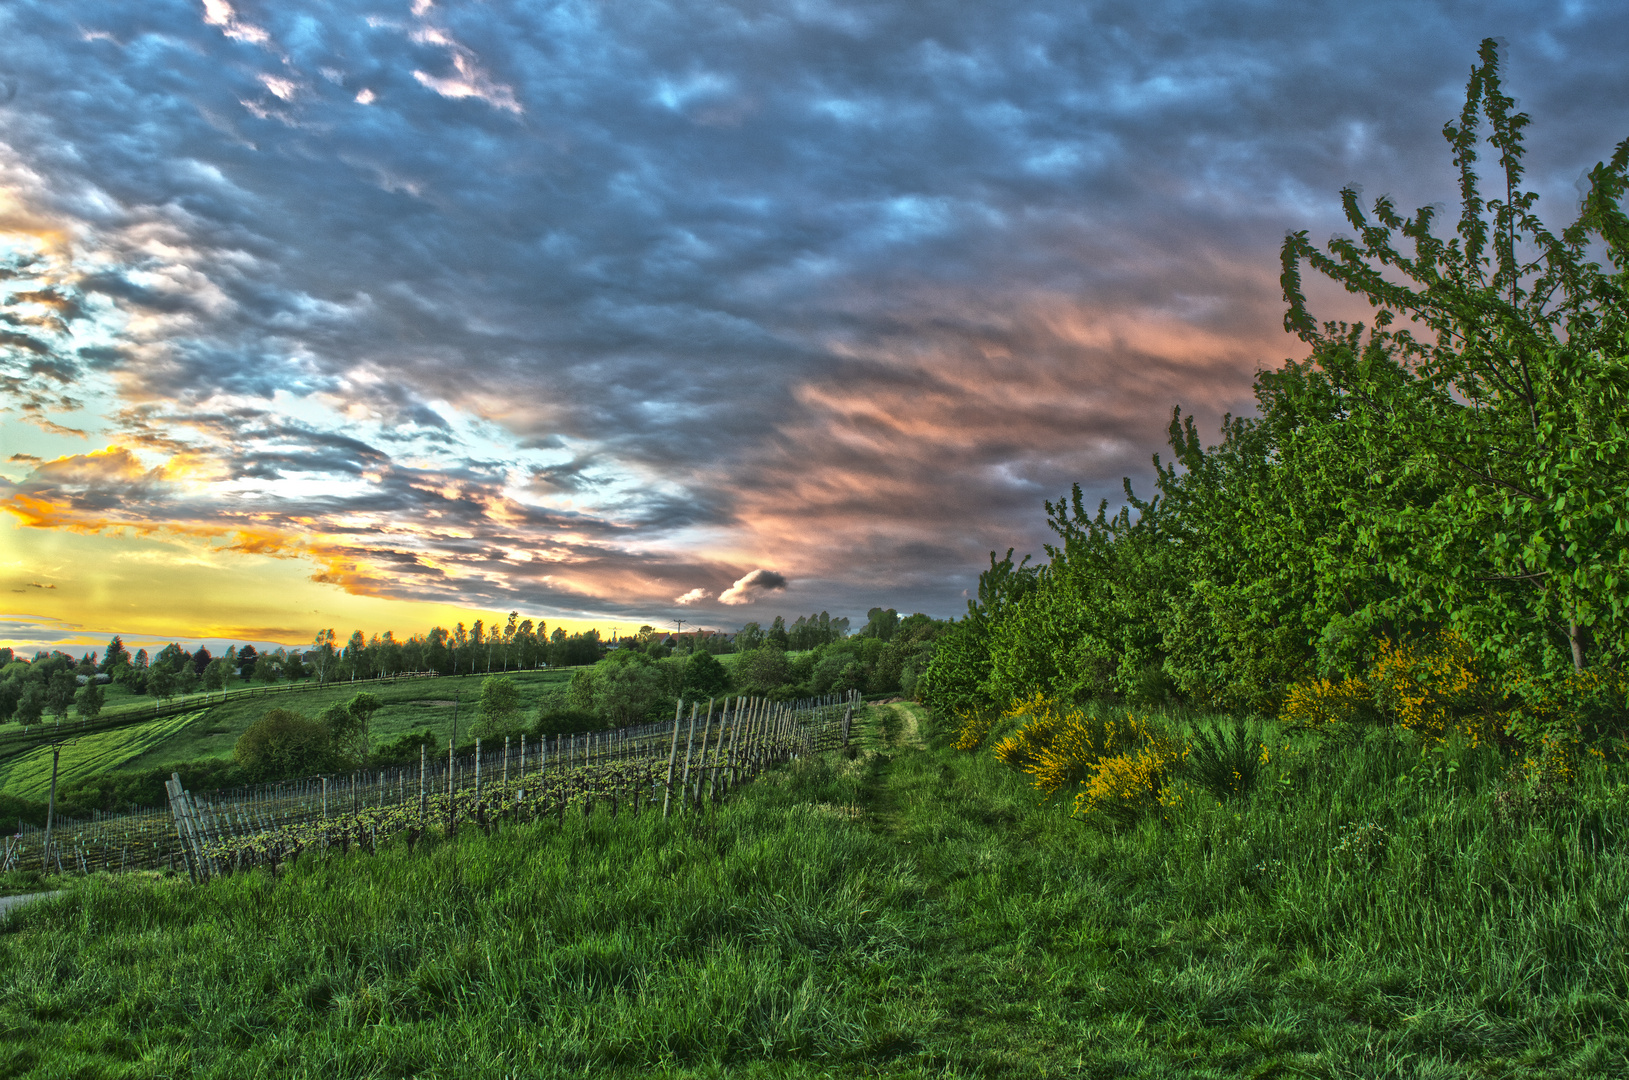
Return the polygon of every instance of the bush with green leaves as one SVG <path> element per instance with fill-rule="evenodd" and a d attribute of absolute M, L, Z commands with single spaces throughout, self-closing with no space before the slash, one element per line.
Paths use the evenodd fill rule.
<path fill-rule="evenodd" d="M 345 763 L 344 756 L 337 748 L 329 724 L 288 710 L 272 709 L 246 729 L 234 746 L 233 759 L 251 781 L 267 781 L 315 775 L 340 769 Z M 324 714 L 340 712 L 350 716 L 343 706 L 335 706 Z"/>

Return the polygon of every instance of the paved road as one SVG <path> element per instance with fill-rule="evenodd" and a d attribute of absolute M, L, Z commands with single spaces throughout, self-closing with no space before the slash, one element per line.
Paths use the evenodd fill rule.
<path fill-rule="evenodd" d="M 16 895 L 4 897 L 0 897 L 0 916 L 12 909 L 30 901 L 57 895 L 58 892 L 52 891 Z"/>

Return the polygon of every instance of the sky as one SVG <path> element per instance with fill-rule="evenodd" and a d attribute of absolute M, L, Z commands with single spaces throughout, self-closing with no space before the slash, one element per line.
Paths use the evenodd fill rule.
<path fill-rule="evenodd" d="M 1529 176 L 1553 225 L 1572 220 L 1582 174 L 1629 132 L 1629 19 L 1620 3 L 1196 2 L 476 2 L 305 0 L 10 0 L 0 11 L 0 503 L 0 644 L 105 643 L 106 635 L 295 644 L 326 627 L 403 634 L 512 610 L 566 628 L 689 624 L 723 629 L 823 610 L 861 620 L 870 606 L 957 616 L 992 551 L 1038 552 L 1048 538 L 1044 505 L 1079 482 L 1089 498 L 1118 500 L 1124 476 L 1146 489 L 1174 407 L 1214 436 L 1223 413 L 1249 413 L 1253 373 L 1306 352 L 1284 329 L 1277 251 L 1287 230 L 1340 233 L 1338 189 L 1352 182 L 1410 208 L 1458 196 L 1441 126 L 1456 116 L 1481 38 L 1501 39 L 1506 87 L 1530 115 Z M 1361 315 L 1345 295 L 1312 285 L 1320 314 Z"/>

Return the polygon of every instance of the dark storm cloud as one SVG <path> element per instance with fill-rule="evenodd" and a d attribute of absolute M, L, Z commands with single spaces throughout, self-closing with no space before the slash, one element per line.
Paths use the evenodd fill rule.
<path fill-rule="evenodd" d="M 1454 196 L 1440 125 L 1454 115 L 1481 36 L 1508 37 L 1507 83 L 1534 117 L 1531 164 L 1553 222 L 1570 217 L 1574 179 L 1629 131 L 1629 24 L 1613 4 L 1095 3 L 469 4 L 228 3 L 12 3 L 0 12 L 0 67 L 16 94 L 0 111 L 0 178 L 34 215 L 70 224 L 88 261 L 79 287 L 132 317 L 120 343 L 80 354 L 116 378 L 126 405 L 112 419 L 140 446 L 214 449 L 225 478 L 286 482 L 302 476 L 368 478 L 366 492 L 265 495 L 277 515 L 360 514 L 347 550 L 413 569 L 405 593 L 445 598 L 465 589 L 628 611 L 698 589 L 715 596 L 764 560 L 788 570 L 787 604 L 919 607 L 948 615 L 990 548 L 1039 546 L 1042 502 L 1075 482 L 1112 497 L 1125 473 L 1144 478 L 1175 404 L 1213 431 L 1222 412 L 1249 409 L 1251 372 L 1296 350 L 1281 332 L 1275 247 L 1287 228 L 1335 229 L 1336 189 L 1355 179 L 1410 206 Z M 483 418 L 517 450 L 557 451 L 558 461 L 495 461 L 450 422 L 448 409 Z M 284 399 L 320 402 L 372 424 L 367 435 L 284 417 Z M 371 514 L 410 524 L 419 547 L 394 545 Z M 513 551 L 549 551 L 549 562 L 516 563 Z M 466 576 L 429 572 L 443 558 Z"/>

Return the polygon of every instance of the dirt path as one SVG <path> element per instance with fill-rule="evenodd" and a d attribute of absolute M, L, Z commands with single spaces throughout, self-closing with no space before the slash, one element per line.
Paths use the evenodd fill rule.
<path fill-rule="evenodd" d="M 0 897 L 0 916 L 4 916 L 7 912 L 32 901 L 59 895 L 59 891 L 48 891 Z"/>
<path fill-rule="evenodd" d="M 872 826 L 880 832 L 901 833 L 909 796 L 898 790 L 894 775 L 897 757 L 927 749 L 916 709 L 896 704 L 878 704 L 869 707 L 869 717 L 859 740 L 862 753 L 871 759 L 860 801 Z"/>

